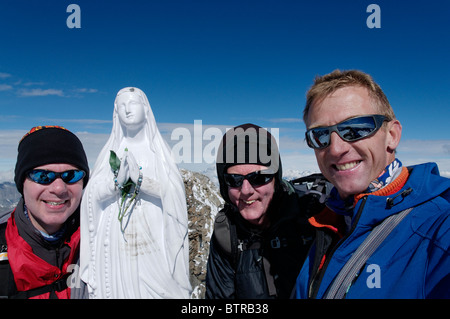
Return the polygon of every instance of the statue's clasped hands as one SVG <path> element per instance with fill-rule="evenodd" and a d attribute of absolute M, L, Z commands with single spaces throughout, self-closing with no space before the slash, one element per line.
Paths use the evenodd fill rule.
<path fill-rule="evenodd" d="M 143 179 L 141 168 L 137 163 L 132 153 L 130 153 L 126 147 L 122 160 L 119 160 L 115 152 L 111 150 L 110 161 L 110 165 L 114 175 L 114 184 L 120 190 L 119 211 L 118 218 L 121 224 L 121 230 L 124 231 L 122 221 L 128 210 L 136 200 L 136 198 L 139 194 Z"/>
<path fill-rule="evenodd" d="M 141 169 L 137 162 L 132 153 L 127 150 L 125 150 L 118 172 L 117 179 L 117 184 L 121 186 L 125 183 L 130 179 L 136 185 L 140 184 L 143 179 L 139 180 L 141 172 L 140 173 Z"/>

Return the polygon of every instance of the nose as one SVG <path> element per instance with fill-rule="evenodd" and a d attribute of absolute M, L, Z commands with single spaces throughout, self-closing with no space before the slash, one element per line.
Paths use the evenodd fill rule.
<path fill-rule="evenodd" d="M 336 132 L 332 132 L 330 138 L 330 144 L 328 148 L 327 148 L 330 155 L 339 156 L 347 152 L 349 148 L 349 142 L 344 141 Z"/>
<path fill-rule="evenodd" d="M 48 184 L 49 190 L 50 192 L 60 197 L 61 197 L 67 194 L 67 184 L 60 178 L 56 178 L 55 182 L 54 180 L 49 186 Z"/>
<path fill-rule="evenodd" d="M 253 187 L 249 182 L 248 180 L 244 179 L 243 184 L 241 186 L 241 194 L 246 195 L 252 194 L 254 192 L 254 188 Z"/>
<path fill-rule="evenodd" d="M 125 112 L 126 113 L 128 114 L 130 110 L 130 108 L 129 103 L 125 103 L 125 108 L 124 106 Z"/>

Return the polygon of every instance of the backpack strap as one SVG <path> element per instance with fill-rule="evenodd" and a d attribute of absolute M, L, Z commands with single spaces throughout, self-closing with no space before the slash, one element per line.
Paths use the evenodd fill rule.
<path fill-rule="evenodd" d="M 414 208 L 408 208 L 396 214 L 392 215 L 385 219 L 382 223 L 375 227 L 343 267 L 325 294 L 323 299 L 341 299 L 345 298 L 347 292 L 359 272 L 369 258 L 391 232 L 409 213 Z"/>
<path fill-rule="evenodd" d="M 52 295 L 55 292 L 60 292 L 68 288 L 67 281 L 68 277 L 73 273 L 67 273 L 62 277 L 54 282 L 50 284 L 25 291 L 20 291 L 15 294 L 15 295 L 9 297 L 12 299 L 27 299 L 46 293 L 51 292 L 50 299 L 52 299 Z M 55 294 L 53 297 L 57 298 Z"/>
<path fill-rule="evenodd" d="M 236 225 L 227 217 L 226 212 L 222 210 L 217 213 L 214 224 L 214 237 L 216 241 L 226 255 L 231 258 L 234 266 L 236 266 L 238 262 L 239 256 L 240 251 L 244 250 L 242 243 L 239 242 L 236 229 Z"/>

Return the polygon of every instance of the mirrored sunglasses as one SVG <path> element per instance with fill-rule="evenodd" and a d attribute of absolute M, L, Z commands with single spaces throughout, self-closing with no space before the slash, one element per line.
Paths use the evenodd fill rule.
<path fill-rule="evenodd" d="M 329 146 L 332 132 L 336 132 L 339 136 L 339 137 L 345 141 L 350 142 L 356 141 L 370 136 L 376 133 L 382 125 L 384 121 L 388 120 L 386 116 L 380 115 L 367 115 L 363 116 L 360 116 L 348 119 L 331 126 L 311 128 L 305 133 L 308 146 L 315 149 L 323 149 Z"/>
<path fill-rule="evenodd" d="M 46 185 L 50 184 L 58 178 L 61 178 L 65 183 L 69 184 L 73 184 L 81 180 L 87 174 L 82 170 L 69 170 L 62 172 L 57 172 L 46 170 L 38 169 L 28 171 L 27 175 L 31 180 L 39 184 Z"/>
<path fill-rule="evenodd" d="M 225 184 L 231 187 L 241 187 L 245 179 L 249 182 L 252 186 L 259 186 L 264 185 L 270 182 L 274 177 L 277 173 L 264 173 L 261 171 L 257 171 L 244 175 L 236 174 L 232 174 L 224 173 L 224 178 Z"/>

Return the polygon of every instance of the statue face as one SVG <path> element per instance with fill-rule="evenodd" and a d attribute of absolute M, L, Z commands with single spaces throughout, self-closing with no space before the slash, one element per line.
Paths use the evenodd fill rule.
<path fill-rule="evenodd" d="M 125 92 L 118 97 L 116 102 L 117 106 L 117 111 L 119 116 L 119 120 L 121 124 L 125 126 L 129 129 L 140 129 L 145 124 L 146 118 L 145 106 L 137 94 L 132 92 Z"/>

